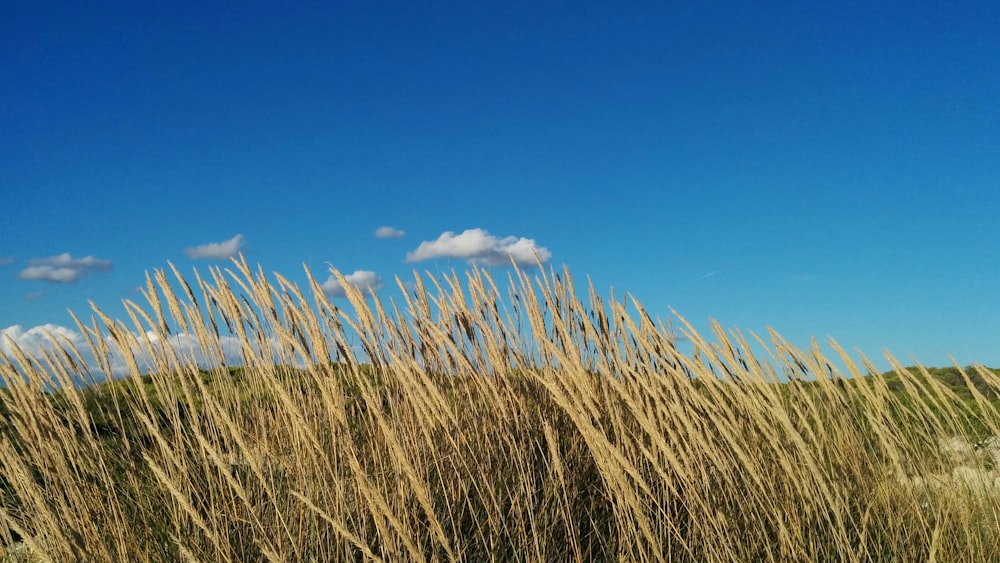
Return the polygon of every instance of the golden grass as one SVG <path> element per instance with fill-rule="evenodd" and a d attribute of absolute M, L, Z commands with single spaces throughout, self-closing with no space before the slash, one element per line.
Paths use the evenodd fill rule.
<path fill-rule="evenodd" d="M 766 340 L 713 326 L 711 340 L 677 317 L 694 354 L 679 353 L 676 333 L 657 323 L 634 300 L 604 300 L 590 287 L 586 301 L 577 297 L 569 272 L 512 273 L 503 291 L 484 270 L 438 278 L 418 276 L 403 303 L 386 303 L 348 287 L 348 311 L 329 301 L 311 274 L 306 292 L 276 273 L 270 278 L 241 262 L 190 284 L 175 270 L 148 276 L 142 306 L 126 301 L 127 321 L 112 319 L 96 309 L 91 325 L 78 322 L 104 371 L 121 355 L 130 373 L 119 381 L 74 388 L 71 377 L 86 367 L 81 353 L 67 340 L 35 358 L 16 350 L 0 358 L 2 424 L 0 540 L 22 539 L 25 553 L 5 555 L 7 560 L 72 561 L 564 561 L 568 560 L 743 561 L 1000 560 L 1000 482 L 986 457 L 974 453 L 958 461 L 938 445 L 956 439 L 972 442 L 1000 433 L 996 404 L 973 386 L 974 409 L 931 376 L 897 368 L 905 392 L 894 393 L 863 357 L 861 366 L 831 341 L 841 373 L 816 345 L 800 351 L 772 332 Z M 224 370 L 224 334 L 235 334 L 245 369 Z M 208 367 L 167 341 L 179 333 L 197 342 Z M 1000 380 L 987 369 L 975 368 L 993 392 L 1000 392 Z"/>

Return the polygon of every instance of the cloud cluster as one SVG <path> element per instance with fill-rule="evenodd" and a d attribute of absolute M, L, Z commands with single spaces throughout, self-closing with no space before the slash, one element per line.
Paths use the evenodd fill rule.
<path fill-rule="evenodd" d="M 382 226 L 376 229 L 374 233 L 377 238 L 400 238 L 405 236 L 405 231 L 397 229 L 393 227 L 389 226 Z"/>
<path fill-rule="evenodd" d="M 351 274 L 344 276 L 349 285 L 358 289 L 364 294 L 381 289 L 384 285 L 382 280 L 375 272 L 366 270 L 357 270 Z M 346 296 L 346 290 L 336 277 L 331 275 L 321 286 L 325 293 L 332 297 L 342 297 Z"/>
<path fill-rule="evenodd" d="M 242 234 L 237 234 L 231 239 L 219 242 L 202 244 L 198 246 L 188 248 L 184 251 L 187 256 L 193 259 L 203 259 L 226 260 L 234 257 L 239 254 L 243 247 L 244 243 L 244 238 Z"/>
<path fill-rule="evenodd" d="M 54 346 L 48 334 L 57 338 L 62 337 L 67 339 L 79 347 L 87 345 L 85 340 L 76 330 L 53 324 L 45 324 L 25 330 L 21 325 L 14 325 L 0 331 L 0 351 L 7 355 L 11 355 L 13 350 L 11 340 L 25 352 L 35 355 L 44 350 L 52 349 Z"/>
<path fill-rule="evenodd" d="M 94 356 L 85 337 L 76 330 L 55 324 L 45 324 L 26 329 L 21 325 L 13 325 L 0 331 L 0 353 L 13 358 L 13 351 L 15 346 L 30 357 L 37 358 L 43 357 L 47 351 L 51 351 L 62 345 L 67 341 L 80 352 L 84 362 L 92 374 L 100 378 L 101 374 Z M 128 370 L 123 359 L 116 355 L 112 358 L 111 371 L 116 375 L 124 375 Z M 113 346 L 113 342 L 108 337 L 107 342 Z M 79 378 L 83 374 L 76 374 Z"/>
<path fill-rule="evenodd" d="M 266 335 L 263 340 L 252 340 L 249 350 L 238 336 L 231 334 L 219 335 L 218 350 L 214 345 L 210 351 L 203 350 L 195 336 L 181 332 L 162 338 L 157 332 L 147 331 L 145 335 L 149 342 L 149 349 L 138 336 L 131 347 L 140 375 L 164 367 L 153 360 L 153 354 L 162 359 L 165 349 L 172 349 L 171 356 L 184 365 L 195 365 L 205 368 L 219 367 L 221 362 L 229 366 L 246 365 L 244 355 L 248 350 L 257 361 L 268 358 L 264 361 L 304 367 L 309 360 L 291 354 L 287 347 L 282 346 L 280 338 L 274 335 Z M 76 384 L 80 384 L 112 378 L 120 378 L 132 372 L 116 340 L 105 332 L 103 339 L 109 351 L 107 359 L 109 373 L 102 369 L 85 337 L 76 330 L 55 324 L 46 324 L 26 329 L 19 324 L 0 330 L 0 353 L 12 358 L 15 345 L 30 358 L 42 358 L 67 341 L 79 352 L 89 375 L 78 369 L 69 374 Z M 370 361 L 360 345 L 349 345 L 348 351 L 358 362 Z M 48 365 L 37 362 L 33 367 L 42 370 L 48 370 Z M 15 369 L 23 370 L 26 366 L 17 366 L 15 361 Z M 55 342 L 49 338 L 50 333 L 55 338 Z"/>
<path fill-rule="evenodd" d="M 87 368 L 98 380 L 109 375 L 119 377 L 129 373 L 128 364 L 119 350 L 119 346 L 113 338 L 105 333 L 104 339 L 111 353 L 108 359 L 111 374 L 103 373 L 85 337 L 75 329 L 53 324 L 45 324 L 26 329 L 20 325 L 14 325 L 0 331 L 0 353 L 12 357 L 15 345 L 30 357 L 39 358 L 68 341 L 79 351 Z M 173 349 L 175 356 L 183 362 L 192 361 L 199 366 L 218 365 L 219 360 L 214 353 L 206 354 L 192 335 L 181 333 L 162 339 L 154 332 L 147 332 L 146 336 L 155 350 L 165 345 Z M 237 336 L 224 334 L 220 339 L 223 358 L 227 365 L 242 365 L 242 345 Z M 154 365 L 149 350 L 134 348 L 132 352 L 141 372 L 153 369 Z M 277 356 L 279 349 L 278 340 L 269 340 L 263 344 L 271 348 L 271 352 Z M 55 337 L 55 343 L 50 336 Z"/>
<path fill-rule="evenodd" d="M 421 242 L 417 249 L 406 254 L 407 263 L 440 258 L 465 260 L 471 264 L 494 266 L 502 266 L 514 264 L 521 266 L 534 266 L 538 261 L 545 262 L 551 258 L 551 251 L 538 245 L 535 240 L 510 236 L 498 239 L 482 229 L 469 229 L 458 235 L 451 231 L 444 232 L 435 240 Z"/>
<path fill-rule="evenodd" d="M 90 255 L 83 258 L 73 258 L 69 252 L 51 257 L 30 259 L 27 267 L 19 273 L 18 278 L 29 280 L 41 280 L 53 283 L 73 283 L 81 279 L 91 272 L 102 272 L 109 271 L 112 267 L 112 262 Z"/>

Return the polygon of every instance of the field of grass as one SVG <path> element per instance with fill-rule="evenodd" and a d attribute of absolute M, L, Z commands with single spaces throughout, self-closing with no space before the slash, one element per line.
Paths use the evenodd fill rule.
<path fill-rule="evenodd" d="M 499 285 L 482 270 L 438 279 L 419 277 L 403 303 L 386 303 L 349 289 L 346 309 L 328 300 L 314 278 L 303 291 L 277 274 L 267 276 L 242 262 L 188 282 L 175 271 L 151 274 L 142 306 L 128 302 L 126 320 L 112 319 L 97 310 L 92 324 L 79 323 L 107 370 L 113 357 L 123 357 L 130 374 L 110 382 L 73 386 L 87 362 L 68 342 L 38 357 L 0 355 L 0 435 L 0 542 L 8 546 L 5 561 L 995 561 L 1000 560 L 1000 409 L 998 372 L 978 366 L 935 370 L 898 367 L 886 375 L 829 342 L 830 361 L 819 346 L 798 350 L 772 332 L 763 339 L 715 328 L 705 337 L 677 317 L 678 331 L 653 321 L 634 300 L 603 299 L 591 288 L 579 298 L 568 272 L 515 273 Z M 224 335 L 233 333 L 241 350 L 241 367 L 225 366 Z M 168 341 L 181 332 L 198 342 L 202 364 Z"/>

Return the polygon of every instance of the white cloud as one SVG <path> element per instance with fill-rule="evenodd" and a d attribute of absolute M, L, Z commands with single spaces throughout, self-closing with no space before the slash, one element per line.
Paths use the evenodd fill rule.
<path fill-rule="evenodd" d="M 25 330 L 21 325 L 14 325 L 0 331 L 0 351 L 7 355 L 12 355 L 13 348 L 8 338 L 18 345 L 25 352 L 32 355 L 36 355 L 43 350 L 52 349 L 54 345 L 49 338 L 48 334 L 58 337 L 65 337 L 78 346 L 85 346 L 86 342 L 82 335 L 70 328 L 52 324 L 45 324 Z"/>
<path fill-rule="evenodd" d="M 219 358 L 213 356 L 210 362 L 197 340 L 193 335 L 186 333 L 173 334 L 167 337 L 165 341 L 155 332 L 147 331 L 146 336 L 154 349 L 162 347 L 164 342 L 168 345 L 182 362 L 191 361 L 201 366 L 217 365 Z M 238 337 L 233 335 L 219 335 L 219 343 L 222 351 L 223 359 L 227 365 L 238 365 L 242 363 L 241 354 L 241 344 Z M 151 356 L 148 350 L 135 349 L 134 352 L 141 370 L 146 366 L 152 366 Z M 277 351 L 277 342 L 268 340 L 267 344 L 273 353 Z"/>
<path fill-rule="evenodd" d="M 63 339 L 68 340 L 80 353 L 84 362 L 93 376 L 99 380 L 108 375 L 102 372 L 86 338 L 76 330 L 55 324 L 46 324 L 26 329 L 20 325 L 14 325 L 0 331 L 0 353 L 12 358 L 14 344 L 29 357 L 40 358 L 48 351 L 54 350 L 57 345 L 49 338 L 49 334 L 55 337 L 59 346 L 64 345 Z M 200 366 L 218 365 L 219 360 L 213 351 L 211 358 L 202 350 L 195 337 L 186 333 L 174 334 L 163 340 L 156 333 L 149 331 L 145 333 L 155 351 L 166 343 L 182 362 L 191 361 Z M 233 335 L 221 335 L 220 342 L 224 361 L 229 365 L 241 365 L 243 347 L 238 337 Z M 128 365 L 121 353 L 118 345 L 110 335 L 105 334 L 104 339 L 111 352 L 108 360 L 112 377 L 120 377 L 129 373 Z M 141 374 L 154 368 L 150 350 L 133 346 L 133 352 Z M 264 343 L 277 358 L 280 348 L 276 339 L 271 338 Z M 259 346 L 254 346 L 256 353 L 260 354 Z"/>
<path fill-rule="evenodd" d="M 36 300 L 44 296 L 46 292 L 42 291 L 33 291 L 35 292 L 28 293 L 25 297 L 25 299 L 31 301 Z"/>
<path fill-rule="evenodd" d="M 0 331 L 0 353 L 13 358 L 13 350 L 15 345 L 30 358 L 40 358 L 44 356 L 46 351 L 51 351 L 64 344 L 64 339 L 69 341 L 80 353 L 87 367 L 95 377 L 101 378 L 106 375 L 102 373 L 85 337 L 74 329 L 54 324 L 45 324 L 26 329 L 20 325 L 14 325 Z M 124 375 L 128 370 L 123 358 L 114 353 L 111 359 L 111 372 L 116 375 Z M 115 349 L 110 337 L 106 337 L 110 345 Z M 55 343 L 49 336 L 55 337 Z M 37 367 L 44 365 L 40 363 Z"/>
<path fill-rule="evenodd" d="M 344 276 L 348 284 L 361 290 L 363 294 L 367 294 L 372 291 L 376 291 L 383 287 L 383 281 L 374 271 L 358 270 L 351 274 Z M 331 275 L 322 285 L 322 288 L 326 294 L 332 297 L 342 297 L 346 295 L 346 290 L 335 276 Z"/>
<path fill-rule="evenodd" d="M 443 233 L 435 241 L 422 241 L 416 250 L 407 253 L 406 262 L 416 262 L 437 258 L 462 259 L 472 264 L 479 264 L 493 266 L 502 266 L 514 263 L 520 266 L 532 266 L 536 264 L 536 255 L 539 262 L 547 262 L 552 255 L 548 249 L 537 245 L 536 240 L 511 236 L 499 238 L 493 236 L 483 229 L 469 229 L 458 235 L 450 231 Z"/>
<path fill-rule="evenodd" d="M 382 226 L 376 229 L 374 233 L 377 238 L 400 238 L 405 236 L 405 232 L 390 226 Z"/>
<path fill-rule="evenodd" d="M 80 280 L 90 272 L 94 271 L 103 272 L 111 270 L 112 262 L 91 256 L 87 256 L 83 258 L 73 258 L 68 252 L 51 257 L 30 259 L 27 267 L 19 273 L 18 278 L 29 280 L 42 280 L 54 283 L 73 283 Z"/>
<path fill-rule="evenodd" d="M 0 257 L 0 266 L 6 265 L 12 263 L 14 259 L 12 256 L 8 256 L 10 257 Z"/>
<path fill-rule="evenodd" d="M 193 259 L 205 259 L 226 260 L 234 257 L 243 249 L 244 239 L 243 234 L 237 234 L 231 239 L 215 243 L 209 243 L 185 249 L 185 254 Z"/>

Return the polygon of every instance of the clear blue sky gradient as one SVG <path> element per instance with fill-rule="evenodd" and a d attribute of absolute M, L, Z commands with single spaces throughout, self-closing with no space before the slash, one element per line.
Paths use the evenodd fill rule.
<path fill-rule="evenodd" d="M 91 3 L 5 2 L 0 5 L 0 259 L 0 326 L 72 325 L 67 308 L 88 317 L 88 298 L 116 316 L 149 270 L 174 262 L 184 271 L 225 263 L 189 259 L 183 249 L 244 235 L 247 260 L 301 281 L 301 263 L 310 263 L 321 279 L 328 260 L 345 273 L 372 269 L 387 282 L 383 297 L 399 297 L 391 279 L 411 272 L 466 267 L 461 259 L 406 263 L 406 253 L 444 232 L 480 228 L 496 236 L 528 237 L 549 250 L 553 267 L 568 265 L 578 282 L 635 295 L 654 316 L 668 317 L 671 306 L 701 329 L 714 317 L 724 326 L 762 333 L 771 325 L 797 346 L 830 336 L 877 359 L 885 347 L 905 362 L 1000 365 L 1000 14 L 997 3 L 858 2 L 835 6 L 698 3 L 505 3 L 487 8 L 476 3 L 293 3 L 283 7 L 251 3 Z M 93 271 L 73 284 L 20 279 L 30 260 L 66 253 L 111 261 L 111 271 Z M 377 239 L 372 231 L 386 224 L 407 232 L 404 238 Z"/>

